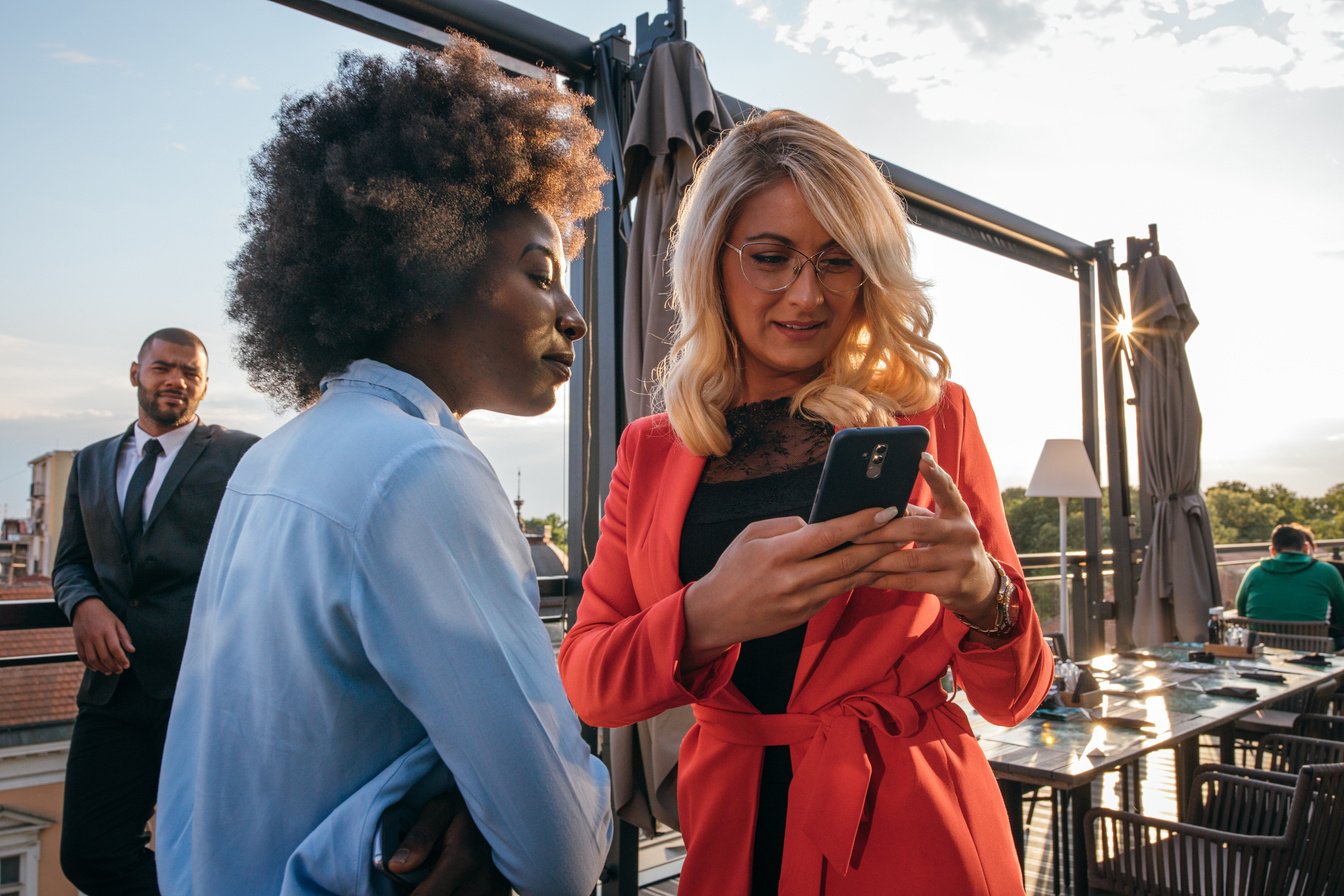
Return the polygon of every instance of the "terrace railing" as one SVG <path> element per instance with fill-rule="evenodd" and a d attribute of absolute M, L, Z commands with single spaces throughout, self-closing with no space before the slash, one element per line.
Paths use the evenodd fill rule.
<path fill-rule="evenodd" d="M 1022 554 L 1020 560 L 1040 618 L 1046 631 L 1057 630 L 1059 598 L 1059 555 L 1050 552 Z M 1086 551 L 1078 550 L 1067 553 L 1068 578 L 1073 607 L 1083 606 L 1088 576 L 1101 576 L 1103 596 L 1099 617 L 1104 624 L 1113 625 L 1114 594 L 1111 586 L 1114 573 L 1114 555 L 1110 550 L 1101 551 L 1099 569 L 1089 571 Z M 0 600 L 0 632 L 65 627 L 70 623 L 51 598 Z M 1265 544 L 1259 542 L 1216 545 L 1217 562 L 1222 576 L 1223 603 L 1230 606 L 1235 595 L 1236 586 L 1245 570 L 1267 554 Z M 570 622 L 579 597 L 566 576 L 539 576 L 540 616 L 544 622 Z M 0 657 L 0 668 L 67 662 L 78 659 L 73 652 Z M 1317 542 L 1317 557 L 1329 562 L 1344 554 L 1344 539 L 1324 539 Z M 1113 645 L 1115 640 L 1108 627 L 1107 645 Z"/>

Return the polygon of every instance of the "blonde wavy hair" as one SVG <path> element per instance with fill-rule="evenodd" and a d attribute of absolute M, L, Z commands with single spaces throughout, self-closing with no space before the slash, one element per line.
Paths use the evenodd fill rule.
<path fill-rule="evenodd" d="M 744 203 L 766 187 L 788 176 L 824 229 L 857 260 L 867 277 L 850 323 L 818 377 L 793 395 L 792 411 L 842 427 L 882 425 L 930 406 L 938 399 L 950 366 L 944 351 L 928 338 L 933 315 L 924 282 L 913 276 L 907 218 L 900 198 L 870 158 L 828 125 L 791 110 L 773 110 L 734 127 L 698 165 L 693 183 L 682 201 L 672 235 L 671 302 L 676 318 L 672 350 L 657 372 L 660 396 L 675 432 L 691 451 L 705 455 L 724 455 L 732 448 L 724 414 L 738 399 L 743 377 L 738 345 L 727 315 L 720 268 L 725 240 Z"/>

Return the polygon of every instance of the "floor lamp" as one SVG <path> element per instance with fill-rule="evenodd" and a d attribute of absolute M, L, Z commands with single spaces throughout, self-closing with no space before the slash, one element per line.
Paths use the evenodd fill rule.
<path fill-rule="evenodd" d="M 1059 620 L 1066 647 L 1072 655 L 1068 607 L 1067 540 L 1068 500 L 1073 497 L 1100 499 L 1101 494 L 1095 472 L 1083 442 L 1077 439 L 1047 439 L 1026 492 L 1031 497 L 1057 497 L 1059 502 L 1060 564 Z"/>

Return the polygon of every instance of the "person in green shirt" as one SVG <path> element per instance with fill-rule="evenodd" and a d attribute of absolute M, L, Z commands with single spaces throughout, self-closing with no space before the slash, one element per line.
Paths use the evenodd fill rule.
<path fill-rule="evenodd" d="M 1236 605 L 1238 614 L 1254 619 L 1290 621 L 1329 621 L 1337 650 L 1344 647 L 1344 580 L 1332 565 L 1319 562 L 1311 555 L 1314 551 L 1314 537 L 1307 527 L 1295 523 L 1277 526 L 1272 532 L 1269 546 L 1270 556 L 1248 570 L 1238 590 Z"/>

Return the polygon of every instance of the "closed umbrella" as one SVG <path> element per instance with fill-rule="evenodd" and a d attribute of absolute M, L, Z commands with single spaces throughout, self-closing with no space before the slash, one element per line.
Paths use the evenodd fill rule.
<path fill-rule="evenodd" d="M 627 193 L 622 202 L 636 202 L 628 255 L 624 305 L 623 362 L 628 420 L 652 413 L 651 388 L 654 370 L 669 352 L 673 315 L 669 305 L 668 238 L 682 194 L 691 182 L 694 161 L 721 131 L 731 126 L 733 118 L 710 83 L 701 53 L 692 43 L 682 40 L 660 44 L 651 53 L 624 148 Z M 611 738 L 612 793 L 619 816 L 651 833 L 656 819 L 677 830 L 676 777 L 679 744 L 695 720 L 689 707 L 679 707 L 634 726 L 613 730 Z"/>
<path fill-rule="evenodd" d="M 669 306 L 668 237 L 682 195 L 692 180 L 693 162 L 718 135 L 732 124 L 732 116 L 710 83 L 701 53 L 692 43 L 682 40 L 661 44 L 652 51 L 624 147 L 626 204 L 637 199 L 630 241 L 625 283 L 623 361 L 628 420 L 652 413 L 650 394 L 654 369 L 668 353 L 673 314 Z"/>
<path fill-rule="evenodd" d="M 1168 258 L 1156 254 L 1139 262 L 1131 302 L 1139 452 L 1140 498 L 1152 508 L 1152 526 L 1144 556 L 1136 600 L 1133 633 L 1135 643 L 1143 645 L 1173 640 L 1204 640 L 1209 608 L 1221 604 L 1215 553 L 1208 511 L 1200 490 L 1200 454 L 1202 419 L 1184 344 L 1199 324 L 1175 267 Z"/>

